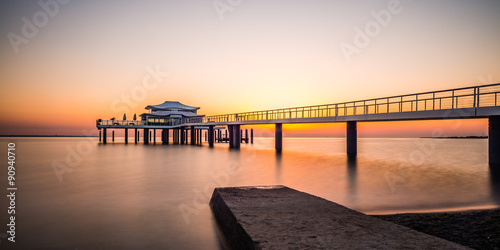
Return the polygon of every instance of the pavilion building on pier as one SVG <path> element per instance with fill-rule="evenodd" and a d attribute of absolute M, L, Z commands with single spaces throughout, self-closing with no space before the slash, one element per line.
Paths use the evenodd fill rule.
<path fill-rule="evenodd" d="M 185 121 L 196 122 L 202 122 L 204 115 L 197 114 L 197 112 L 200 107 L 195 107 L 186 105 L 176 101 L 165 101 L 164 103 L 156 105 L 148 105 L 145 109 L 151 112 L 140 114 L 141 118 L 144 123 L 150 125 L 168 125 L 173 126 L 185 123 Z"/>

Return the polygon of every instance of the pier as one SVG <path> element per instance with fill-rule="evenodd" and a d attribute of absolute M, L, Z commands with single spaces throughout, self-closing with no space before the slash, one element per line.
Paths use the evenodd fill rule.
<path fill-rule="evenodd" d="M 213 146 L 214 142 L 229 142 L 229 148 L 239 149 L 242 141 L 253 142 L 253 129 L 249 139 L 248 132 L 244 139 L 242 126 L 249 125 L 275 124 L 275 148 L 278 153 L 283 150 L 283 124 L 306 123 L 347 123 L 346 136 L 347 153 L 349 157 L 355 157 L 357 153 L 357 122 L 364 122 L 456 119 L 472 119 L 485 118 L 489 119 L 488 151 L 490 164 L 500 165 L 500 83 L 493 84 L 394 96 L 331 104 L 237 113 L 208 116 L 186 114 L 186 117 L 172 119 L 156 118 L 149 117 L 148 113 L 142 114 L 148 118 L 138 121 L 96 120 L 96 127 L 102 131 L 102 143 L 107 143 L 107 129 L 144 129 L 144 144 L 149 144 L 148 131 L 162 129 L 162 140 L 163 144 L 169 144 L 169 131 L 173 131 L 172 139 L 174 144 L 186 144 L 189 132 L 191 145 L 202 145 L 202 132 L 206 132 L 209 146 Z M 145 108 L 153 109 L 162 105 L 154 105 Z M 188 109 L 199 109 L 184 105 Z M 161 113 L 162 115 L 171 113 Z M 136 144 L 138 139 L 136 134 Z"/>

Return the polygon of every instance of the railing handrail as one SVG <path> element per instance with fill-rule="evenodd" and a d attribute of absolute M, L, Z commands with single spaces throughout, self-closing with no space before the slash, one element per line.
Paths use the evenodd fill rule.
<path fill-rule="evenodd" d="M 282 108 L 265 110 L 244 112 L 240 113 L 229 113 L 225 114 L 215 115 L 206 116 L 205 119 L 208 119 L 222 117 L 253 115 L 267 113 L 279 113 L 285 111 L 296 111 L 301 108 L 302 110 L 316 108 L 319 110 L 329 109 L 328 106 L 334 106 L 335 109 L 342 108 L 346 108 L 346 105 L 353 104 L 353 106 L 349 106 L 348 108 L 364 107 L 369 106 L 384 105 L 388 105 L 396 103 L 403 103 L 442 99 L 452 98 L 452 100 L 456 99 L 460 97 L 469 96 L 477 96 L 495 93 L 499 92 L 490 92 L 482 93 L 479 91 L 469 94 L 454 95 L 454 91 L 469 90 L 484 88 L 494 86 L 499 86 L 500 83 L 495 83 L 493 84 L 489 84 L 458 88 L 424 92 L 409 94 L 390 96 L 378 98 L 365 99 L 361 100 L 344 102 L 337 103 L 325 104 L 303 106 L 299 106 L 288 108 Z M 364 103 L 378 100 L 387 100 L 386 102 L 378 104 L 376 103 L 366 105 L 366 104 L 361 105 L 357 106 L 356 103 Z M 452 92 L 452 96 L 436 97 L 434 96 L 438 93 L 443 93 L 445 92 Z M 428 95 L 433 94 L 433 98 L 418 99 L 419 95 Z M 409 96 L 416 96 L 417 98 L 414 100 L 402 100 L 403 98 Z M 389 100 L 396 98 L 400 98 L 400 101 L 394 101 L 390 102 Z M 474 108 L 479 103 L 474 102 Z"/>
<path fill-rule="evenodd" d="M 150 122 L 146 120 L 104 120 L 96 121 L 98 125 L 132 125 L 157 125 L 178 126 L 183 124 L 217 122 L 242 121 L 269 120 L 280 119 L 311 118 L 371 114 L 389 113 L 408 112 L 408 104 L 410 107 L 410 111 L 437 110 L 461 108 L 465 107 L 470 108 L 474 108 L 481 107 L 480 97 L 487 95 L 494 94 L 494 106 L 498 106 L 500 89 L 495 89 L 491 91 L 480 91 L 484 88 L 496 86 L 500 86 L 500 83 L 490 84 L 450 89 L 384 97 L 337 103 L 293 107 L 289 108 L 283 108 L 216 115 L 192 118 L 184 118 L 181 120 L 170 120 L 167 122 Z M 470 89 L 471 93 L 456 93 L 456 92 Z M 450 93 L 445 96 L 435 96 L 440 93 Z M 425 95 L 433 95 L 425 98 L 418 98 Z M 406 97 L 415 97 L 408 100 L 404 100 Z M 428 103 L 433 107 L 428 109 Z M 293 113 L 296 117 L 291 117 Z M 492 100 L 485 99 L 487 102 Z M 458 100 L 462 100 L 461 104 Z M 465 105 L 463 103 L 465 98 Z"/>

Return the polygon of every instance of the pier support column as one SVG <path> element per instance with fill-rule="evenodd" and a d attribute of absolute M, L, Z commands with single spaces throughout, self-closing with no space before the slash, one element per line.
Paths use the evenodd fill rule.
<path fill-rule="evenodd" d="M 347 151 L 348 157 L 355 157 L 357 154 L 357 122 L 355 121 L 348 121 L 347 124 L 347 133 L 346 137 L 347 145 Z"/>
<path fill-rule="evenodd" d="M 168 129 L 162 129 L 162 144 L 169 144 Z"/>
<path fill-rule="evenodd" d="M 254 138 L 253 133 L 253 127 L 251 130 L 251 136 L 250 141 L 251 139 L 251 144 L 253 144 L 253 136 Z"/>
<path fill-rule="evenodd" d="M 112 134 L 112 142 L 116 141 L 115 140 L 115 132 L 113 129 Z"/>
<path fill-rule="evenodd" d="M 230 129 L 229 142 L 230 140 L 230 148 L 234 148 L 239 149 L 240 147 L 241 142 L 240 131 L 240 125 L 232 125 Z"/>
<path fill-rule="evenodd" d="M 201 145 L 202 145 L 202 129 L 198 129 L 198 144 Z"/>
<path fill-rule="evenodd" d="M 195 130 L 194 126 L 191 126 L 190 131 L 190 138 L 191 142 L 190 143 L 191 145 L 195 145 L 196 143 L 196 137 Z"/>
<path fill-rule="evenodd" d="M 166 140 L 166 141 L 167 146 L 170 142 L 170 136 L 169 132 L 170 134 L 170 129 L 166 129 L 166 136 L 165 134 Z"/>
<path fill-rule="evenodd" d="M 106 144 L 107 142 L 107 130 L 108 129 L 104 128 L 102 129 L 103 133 L 102 132 L 103 138 L 102 137 L 103 140 L 103 144 Z"/>
<path fill-rule="evenodd" d="M 103 141 L 102 140 L 101 132 L 103 131 L 99 130 L 99 142 Z"/>
<path fill-rule="evenodd" d="M 176 136 L 176 144 L 180 144 L 180 131 L 181 133 L 180 129 L 176 129 L 176 134 L 175 132 Z"/>
<path fill-rule="evenodd" d="M 155 145 L 156 143 L 156 129 L 153 129 L 153 141 Z"/>
<path fill-rule="evenodd" d="M 231 148 L 233 148 L 234 135 L 233 134 L 233 125 L 229 125 L 227 126 L 226 135 L 227 138 L 227 131 L 229 131 L 229 135 L 228 140 L 230 149 Z"/>
<path fill-rule="evenodd" d="M 249 129 L 245 129 L 245 141 L 247 145 L 249 143 L 248 130 Z"/>
<path fill-rule="evenodd" d="M 214 126 L 212 125 L 210 125 L 208 131 L 208 142 L 210 147 L 213 147 L 214 145 Z"/>
<path fill-rule="evenodd" d="M 147 129 L 145 128 L 143 132 L 144 142 L 145 146 L 147 144 L 149 144 L 149 129 Z"/>
<path fill-rule="evenodd" d="M 276 123 L 275 126 L 275 148 L 277 153 L 280 153 L 282 150 L 282 124 L 280 123 Z"/>
<path fill-rule="evenodd" d="M 236 138 L 235 139 L 235 148 L 239 149 L 240 148 L 241 140 L 241 132 L 240 125 L 235 125 L 235 137 L 238 137 Z"/>
<path fill-rule="evenodd" d="M 135 144 L 137 144 L 138 140 L 138 132 L 136 127 L 134 130 L 134 136 Z"/>
<path fill-rule="evenodd" d="M 180 144 L 182 144 L 182 146 L 185 142 L 185 129 L 183 128 L 181 128 L 180 132 L 181 130 L 181 137 Z"/>
<path fill-rule="evenodd" d="M 128 130 L 129 129 L 125 128 L 125 144 L 128 144 Z"/>
<path fill-rule="evenodd" d="M 181 136 L 181 129 L 177 129 L 176 132 L 176 139 L 177 137 L 176 141 L 176 144 L 180 144 Z"/>
<path fill-rule="evenodd" d="M 500 116 L 492 116 L 490 117 L 489 118 L 488 143 L 489 157 L 489 161 L 490 165 L 494 165 L 500 169 Z"/>

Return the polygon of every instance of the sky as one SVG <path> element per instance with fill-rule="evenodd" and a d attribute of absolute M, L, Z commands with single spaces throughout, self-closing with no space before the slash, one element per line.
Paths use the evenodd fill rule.
<path fill-rule="evenodd" d="M 159 104 L 167 100 L 200 107 L 199 113 L 210 115 L 342 102 L 500 82 L 500 1 L 492 0 L 390 1 L 264 0 L 187 0 L 183 1 L 123 0 L 117 1 L 48 0 L 32 1 L 21 0 L 0 2 L 0 85 L 0 134 L 60 134 L 75 135 L 96 133 L 95 120 L 143 113 L 148 104 Z M 476 120 L 360 123 L 357 128 L 361 136 L 389 137 L 428 136 L 437 129 L 446 128 L 450 135 L 484 135 L 487 131 L 487 119 Z M 316 125 L 284 125 L 285 134 L 343 136 L 346 124 L 320 124 Z M 273 130 L 263 125 L 262 130 Z"/>

